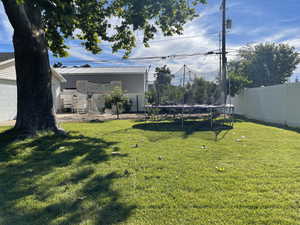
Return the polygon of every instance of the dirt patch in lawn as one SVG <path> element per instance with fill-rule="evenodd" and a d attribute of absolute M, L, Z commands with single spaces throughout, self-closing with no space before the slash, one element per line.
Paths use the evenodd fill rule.
<path fill-rule="evenodd" d="M 93 122 L 111 120 L 117 119 L 117 117 L 116 115 L 108 114 L 57 114 L 57 118 L 58 122 L 62 123 L 65 122 Z M 142 119 L 144 118 L 144 114 L 137 114 L 131 113 L 133 114 L 121 114 L 120 117 L 121 120 L 128 119 Z M 13 121 L 8 121 L 0 122 L 0 126 L 14 126 L 15 122 L 15 120 L 11 120 Z"/>

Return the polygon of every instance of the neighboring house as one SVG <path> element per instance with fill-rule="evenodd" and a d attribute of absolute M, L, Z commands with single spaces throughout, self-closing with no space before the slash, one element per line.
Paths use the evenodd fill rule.
<path fill-rule="evenodd" d="M 131 100 L 133 104 L 131 111 L 143 111 L 144 109 L 145 98 L 146 84 L 147 76 L 146 67 L 69 67 L 71 68 L 65 67 L 67 68 L 56 68 L 56 71 L 60 74 L 65 78 L 67 82 L 61 85 L 66 93 L 67 92 L 72 90 L 76 91 L 78 87 L 78 83 L 81 83 L 85 81 L 97 86 L 98 85 L 99 92 L 92 90 L 90 94 L 98 95 L 96 104 L 99 109 L 103 107 L 104 101 L 103 99 L 107 88 L 102 88 L 102 86 L 105 87 L 113 86 L 113 84 L 120 84 L 123 90 Z"/>
<path fill-rule="evenodd" d="M 17 92 L 16 79 L 15 62 L 13 53 L 0 53 L 0 121 L 5 121 L 15 119 L 17 112 Z M 52 89 L 54 104 L 56 109 L 60 111 L 60 101 L 61 83 L 65 82 L 65 79 L 53 69 L 51 69 L 53 77 L 52 80 Z"/>

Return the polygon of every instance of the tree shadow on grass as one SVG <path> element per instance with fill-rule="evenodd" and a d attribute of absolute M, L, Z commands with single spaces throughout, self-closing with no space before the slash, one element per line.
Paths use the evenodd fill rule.
<path fill-rule="evenodd" d="M 183 127 L 180 119 L 176 121 L 164 122 L 150 122 L 139 124 L 134 125 L 133 128 L 135 129 L 139 129 L 148 131 L 169 132 L 184 132 L 183 136 L 181 137 L 185 138 L 197 132 L 213 132 L 214 136 L 212 137 L 214 140 L 218 140 L 218 136 L 224 131 L 228 131 L 232 129 L 234 127 L 227 125 L 223 125 L 221 120 L 216 124 L 212 127 L 209 121 L 184 121 Z"/>
<path fill-rule="evenodd" d="M 98 166 L 108 162 L 114 157 L 120 157 L 117 155 L 111 155 L 106 150 L 118 142 L 110 142 L 97 138 L 87 137 L 74 132 L 65 137 L 53 135 L 44 135 L 32 139 L 21 141 L 15 141 L 14 135 L 10 132 L 6 132 L 0 135 L 0 224 L 28 225 L 53 224 L 80 224 L 88 221 L 91 224 L 103 224 L 108 225 L 117 224 L 127 219 L 130 215 L 135 206 L 125 204 L 120 201 L 120 194 L 112 188 L 113 183 L 118 179 L 126 179 L 122 174 L 118 174 L 113 171 L 97 171 Z"/>

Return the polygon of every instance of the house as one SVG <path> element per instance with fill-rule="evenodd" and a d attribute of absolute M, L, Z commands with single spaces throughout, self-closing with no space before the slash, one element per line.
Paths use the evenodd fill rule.
<path fill-rule="evenodd" d="M 98 110 L 103 109 L 104 105 L 104 101 L 105 95 L 111 91 L 115 85 L 119 85 L 129 98 L 131 99 L 132 103 L 131 112 L 140 112 L 144 110 L 145 96 L 146 87 L 147 73 L 146 67 L 67 67 L 65 68 L 56 68 L 56 71 L 60 74 L 66 79 L 66 83 L 62 84 L 63 92 L 67 95 L 73 91 L 73 93 L 77 92 L 76 96 L 78 96 L 78 92 L 90 96 L 93 101 L 92 105 L 96 105 Z M 89 107 L 87 102 L 86 107 Z"/>
<path fill-rule="evenodd" d="M 13 53 L 0 53 L 0 121 L 4 121 L 11 120 L 15 119 L 17 112 L 17 92 L 16 79 L 15 62 Z M 53 77 L 52 80 L 52 89 L 54 104 L 56 109 L 59 110 L 60 108 L 60 100 L 61 84 L 66 80 L 53 69 L 51 69 Z"/>

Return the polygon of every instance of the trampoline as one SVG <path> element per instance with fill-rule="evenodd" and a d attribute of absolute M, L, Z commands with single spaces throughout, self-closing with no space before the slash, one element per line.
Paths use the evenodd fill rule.
<path fill-rule="evenodd" d="M 209 120 L 211 129 L 214 129 L 215 119 L 219 116 L 224 114 L 224 118 L 229 117 L 229 120 L 230 126 L 233 126 L 233 118 L 234 106 L 230 104 L 222 105 L 194 105 L 180 104 L 178 105 L 145 105 L 145 119 L 150 118 L 153 116 L 159 117 L 157 116 L 162 115 L 173 115 L 173 117 L 180 116 L 181 120 L 182 128 L 184 125 L 184 121 L 185 117 L 189 117 L 192 114 L 196 114 L 200 118 L 206 118 Z"/>

